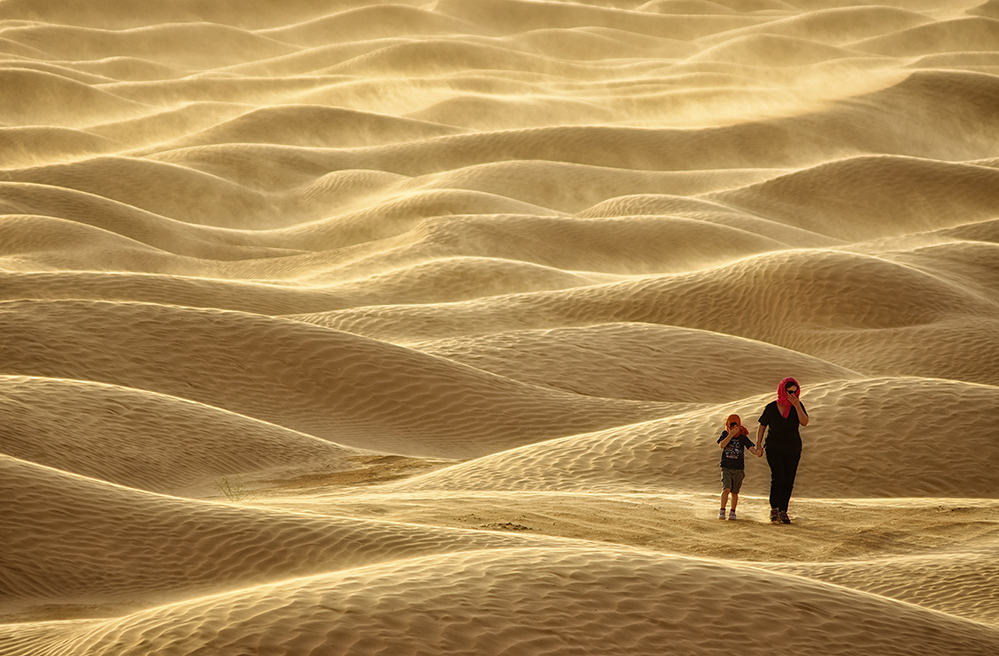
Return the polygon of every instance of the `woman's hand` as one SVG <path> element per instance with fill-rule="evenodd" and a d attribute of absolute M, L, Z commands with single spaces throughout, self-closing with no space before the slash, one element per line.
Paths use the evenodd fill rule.
<path fill-rule="evenodd" d="M 794 394 L 788 394 L 788 399 L 791 404 L 796 410 L 798 416 L 799 422 L 802 426 L 808 426 L 809 418 L 807 414 L 801 406 L 798 396 L 799 391 Z"/>

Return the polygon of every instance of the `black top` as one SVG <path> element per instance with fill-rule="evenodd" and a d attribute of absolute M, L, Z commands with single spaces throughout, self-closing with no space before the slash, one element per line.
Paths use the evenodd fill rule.
<path fill-rule="evenodd" d="M 759 423 L 770 428 L 765 441 L 765 447 L 768 451 L 801 452 L 802 444 L 799 429 L 800 422 L 796 408 L 791 406 L 787 417 L 783 417 L 778 408 L 776 401 L 772 401 L 765 408 L 759 419 Z M 807 413 L 804 404 L 800 404 L 803 410 Z"/>
<path fill-rule="evenodd" d="M 720 466 L 724 468 L 735 469 L 745 469 L 744 456 L 744 449 L 755 445 L 746 435 L 740 435 L 733 437 L 722 451 Z M 728 436 L 728 431 L 723 431 L 717 442 L 718 444 Z"/>

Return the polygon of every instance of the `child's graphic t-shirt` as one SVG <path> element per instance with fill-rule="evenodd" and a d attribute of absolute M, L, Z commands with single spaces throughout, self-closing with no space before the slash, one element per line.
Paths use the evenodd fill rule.
<path fill-rule="evenodd" d="M 745 448 L 754 447 L 754 443 L 745 435 L 739 435 L 730 440 L 722 452 L 720 466 L 724 468 L 735 469 L 745 469 L 744 452 Z M 718 444 L 728 436 L 728 431 L 723 431 L 717 442 Z"/>

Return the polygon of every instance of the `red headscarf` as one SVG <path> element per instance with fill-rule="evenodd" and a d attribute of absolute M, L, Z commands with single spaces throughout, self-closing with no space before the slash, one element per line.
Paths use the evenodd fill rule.
<path fill-rule="evenodd" d="M 791 377 L 787 377 L 780 382 L 777 391 L 777 405 L 782 417 L 786 418 L 789 414 L 791 407 L 791 405 L 786 388 L 790 384 L 792 384 L 798 388 L 798 394 L 800 397 L 801 388 L 797 381 Z"/>
<path fill-rule="evenodd" d="M 725 421 L 725 430 L 729 432 L 730 435 L 748 435 L 749 433 L 748 429 L 742 426 L 740 417 L 736 414 L 730 414 Z M 729 428 L 729 424 L 733 422 L 739 425 L 734 430 Z"/>

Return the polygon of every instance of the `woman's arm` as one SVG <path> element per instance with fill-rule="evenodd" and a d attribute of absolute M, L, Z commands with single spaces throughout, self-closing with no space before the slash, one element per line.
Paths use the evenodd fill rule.
<path fill-rule="evenodd" d="M 796 410 L 799 422 L 801 426 L 807 426 L 809 422 L 809 418 L 807 413 L 802 406 L 799 399 L 793 395 L 789 395 L 789 399 Z"/>
<path fill-rule="evenodd" d="M 758 430 L 756 445 L 756 449 L 761 449 L 764 435 L 766 429 L 766 425 L 760 424 Z"/>

